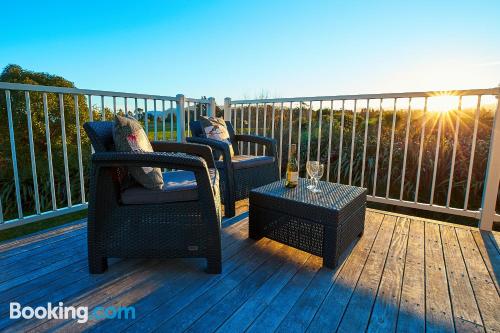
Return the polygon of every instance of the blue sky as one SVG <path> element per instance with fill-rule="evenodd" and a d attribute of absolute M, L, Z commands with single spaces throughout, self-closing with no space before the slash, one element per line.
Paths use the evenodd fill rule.
<path fill-rule="evenodd" d="M 9 1 L 0 21 L 0 68 L 12 62 L 28 69 L 62 75 L 82 88 L 169 95 L 181 93 L 191 97 L 214 96 L 220 104 L 225 96 L 255 98 L 263 92 L 270 97 L 326 95 L 443 89 L 484 88 L 500 85 L 500 1 L 269 1 L 98 1 L 88 0 L 77 6 L 70 6 L 64 1 Z"/>

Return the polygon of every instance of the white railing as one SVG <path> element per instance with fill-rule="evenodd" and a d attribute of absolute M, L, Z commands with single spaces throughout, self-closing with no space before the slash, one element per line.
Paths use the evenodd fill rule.
<path fill-rule="evenodd" d="M 367 187 L 369 201 L 475 218 L 480 220 L 481 229 L 491 230 L 493 221 L 499 221 L 497 198 L 500 173 L 500 135 L 499 88 L 442 92 L 422 92 L 285 98 L 224 101 L 224 118 L 232 122 L 237 132 L 269 136 L 277 139 L 280 171 L 284 171 L 288 151 L 292 143 L 298 143 L 298 158 L 301 176 L 305 176 L 304 163 L 310 159 L 323 161 L 326 166 L 324 180 Z M 180 94 L 175 97 L 82 89 L 6 83 L 0 82 L 0 126 L 3 141 L 0 150 L 1 189 L 0 196 L 0 230 L 10 227 L 87 208 L 86 187 L 91 147 L 80 126 L 86 121 L 111 119 L 115 113 L 129 114 L 142 121 L 150 139 L 181 141 L 189 134 L 189 121 L 197 119 L 201 114 L 215 115 L 216 105 L 214 98 L 202 99 L 187 98 Z M 240 147 L 244 153 L 261 154 L 266 151 L 256 145 L 246 144 Z"/>
<path fill-rule="evenodd" d="M 480 219 L 480 228 L 491 231 L 493 221 L 500 221 L 500 216 L 497 212 L 497 197 L 500 174 L 500 113 L 498 100 L 500 88 L 466 90 L 307 97 L 240 100 L 224 99 L 224 118 L 232 122 L 237 132 L 269 136 L 277 139 L 280 171 L 283 171 L 291 143 L 298 143 L 298 159 L 301 176 L 305 176 L 304 160 L 322 160 L 326 166 L 324 180 L 367 187 L 369 201 L 463 216 Z M 245 152 L 258 155 L 264 151 L 249 145 L 239 147 Z"/>
<path fill-rule="evenodd" d="M 0 82 L 0 93 L 4 103 L 0 103 L 0 119 L 4 119 L 2 128 L 3 148 L 0 152 L 0 167 L 2 171 L 0 199 L 0 230 L 14 226 L 85 209 L 87 205 L 86 193 L 89 157 L 91 152 L 90 144 L 83 134 L 81 126 L 83 122 L 90 121 L 110 120 L 114 114 L 128 114 L 142 121 L 150 139 L 183 141 L 191 118 L 197 119 L 200 114 L 215 115 L 215 100 L 186 98 L 180 94 L 175 97 L 59 87 L 21 84 Z M 56 153 L 59 157 L 58 163 L 54 163 Z"/>

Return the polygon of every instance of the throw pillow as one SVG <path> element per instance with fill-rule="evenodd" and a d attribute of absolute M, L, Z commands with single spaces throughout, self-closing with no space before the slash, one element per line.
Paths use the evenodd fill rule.
<path fill-rule="evenodd" d="M 234 153 L 231 141 L 230 140 L 230 136 L 227 128 L 224 119 L 220 118 L 212 117 L 201 116 L 200 119 L 201 126 L 205 137 L 226 143 L 229 147 L 231 157 L 234 156 Z"/>
<path fill-rule="evenodd" d="M 153 149 L 145 132 L 140 123 L 132 117 L 125 117 L 117 115 L 115 118 L 113 129 L 113 138 L 116 150 L 120 152 L 153 152 Z M 163 180 L 162 173 L 160 168 L 146 167 L 130 167 L 129 172 L 134 179 L 140 184 L 146 188 L 151 189 L 163 189 Z"/>

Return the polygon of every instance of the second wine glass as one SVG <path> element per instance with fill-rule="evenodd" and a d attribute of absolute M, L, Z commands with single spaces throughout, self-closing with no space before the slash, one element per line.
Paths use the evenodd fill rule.
<path fill-rule="evenodd" d="M 311 190 L 315 187 L 314 182 L 315 175 L 316 175 L 319 164 L 319 162 L 317 161 L 307 161 L 306 163 L 306 167 L 307 173 L 312 180 L 313 178 L 313 184 L 308 185 L 307 187 L 310 191 Z"/>
<path fill-rule="evenodd" d="M 318 161 L 318 163 L 315 174 L 313 178 L 314 183 L 314 187 L 310 190 L 314 193 L 317 193 L 322 192 L 318 187 L 319 179 L 321 179 L 324 173 L 324 164 L 320 164 Z"/>

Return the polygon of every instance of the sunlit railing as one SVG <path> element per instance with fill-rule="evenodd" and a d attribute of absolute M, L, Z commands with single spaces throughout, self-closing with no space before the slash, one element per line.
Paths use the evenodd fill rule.
<path fill-rule="evenodd" d="M 366 187 L 369 201 L 481 219 L 481 229 L 491 230 L 493 221 L 500 221 L 498 191 L 500 172 L 500 146 L 499 88 L 440 92 L 424 92 L 239 100 L 224 99 L 224 118 L 232 122 L 237 132 L 269 136 L 277 139 L 280 171 L 283 175 L 291 143 L 298 144 L 298 158 L 301 177 L 306 177 L 304 165 L 307 160 L 320 160 L 327 166 L 323 180 Z M 188 123 L 202 115 L 215 115 L 216 105 L 214 98 L 202 99 L 187 98 L 180 94 L 176 97 L 7 83 L 0 83 L 0 229 L 80 210 L 86 208 L 91 146 L 80 125 L 89 120 L 111 120 L 114 114 L 128 114 L 142 121 L 151 140 L 165 140 L 182 141 L 189 132 Z M 244 153 L 263 154 L 265 149 L 246 142 L 241 148 Z"/>
<path fill-rule="evenodd" d="M 320 160 L 326 165 L 324 180 L 369 188 L 368 201 L 427 210 L 481 219 L 481 228 L 491 230 L 493 221 L 500 221 L 500 216 L 497 212 L 500 204 L 497 198 L 499 181 L 500 127 L 498 99 L 500 88 L 454 91 L 422 92 L 287 98 L 243 100 L 233 100 L 226 98 L 224 106 L 226 120 L 230 120 L 239 133 L 247 133 L 273 137 L 277 140 L 280 170 L 283 175 L 291 143 L 298 144 L 298 159 L 301 176 L 306 177 L 304 165 L 306 160 Z M 246 144 L 240 147 L 245 153 L 260 154 L 264 151 L 255 146 Z"/>
<path fill-rule="evenodd" d="M 185 137 L 188 122 L 202 114 L 215 114 L 215 99 L 199 99 L 187 98 L 180 94 L 175 97 L 82 89 L 9 83 L 0 82 L 0 117 L 1 121 L 0 164 L 0 229 L 85 209 L 87 205 L 86 190 L 88 186 L 89 162 L 91 147 L 81 125 L 87 121 L 111 120 L 114 114 L 126 114 L 141 120 L 151 140 L 169 140 L 182 141 Z"/>

